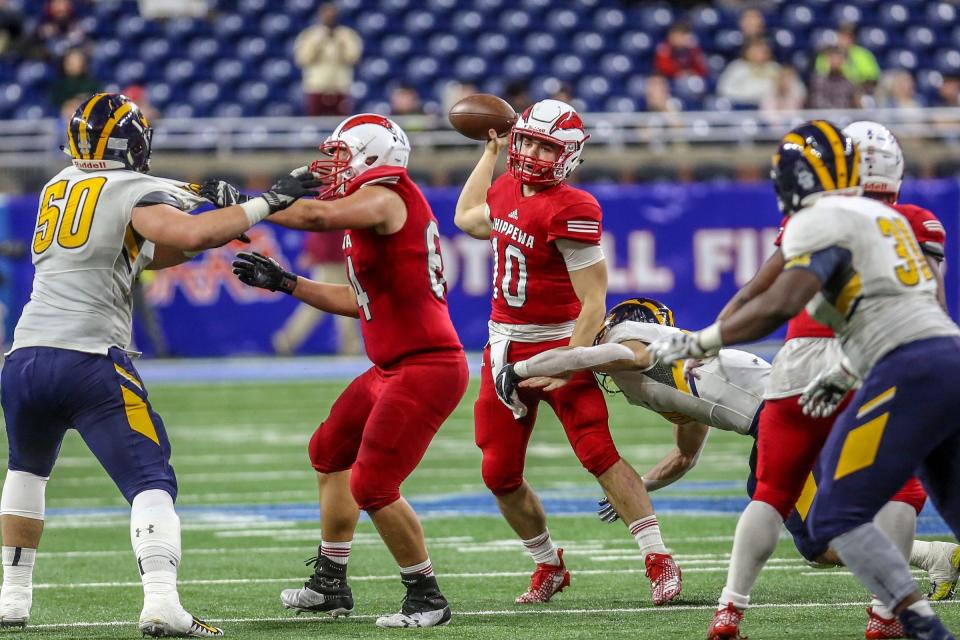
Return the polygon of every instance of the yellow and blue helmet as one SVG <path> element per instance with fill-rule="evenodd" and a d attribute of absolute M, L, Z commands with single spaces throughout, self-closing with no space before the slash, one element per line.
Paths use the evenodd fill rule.
<path fill-rule="evenodd" d="M 804 200 L 812 194 L 828 191 L 844 191 L 848 193 L 859 187 L 859 153 L 856 143 L 837 126 L 825 120 L 814 120 L 796 127 L 784 136 L 773 158 L 771 176 L 781 212 L 789 216 L 804 206 Z"/>
<path fill-rule="evenodd" d="M 620 302 L 610 309 L 595 339 L 594 344 L 600 344 L 607 331 L 612 327 L 625 321 L 631 321 L 658 324 L 671 327 L 675 326 L 673 312 L 668 306 L 658 300 L 642 297 L 637 297 Z"/>
<path fill-rule="evenodd" d="M 152 129 L 147 119 L 133 101 L 121 94 L 97 93 L 86 100 L 77 108 L 67 125 L 68 146 L 64 149 L 72 158 L 75 166 L 87 170 L 118 169 L 123 168 L 145 173 L 149 171 L 152 137 Z"/>

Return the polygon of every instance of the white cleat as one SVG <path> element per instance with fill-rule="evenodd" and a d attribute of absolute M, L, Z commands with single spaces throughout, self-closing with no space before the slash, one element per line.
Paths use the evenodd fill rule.
<path fill-rule="evenodd" d="M 224 635 L 222 629 L 210 625 L 187 612 L 179 602 L 164 602 L 145 603 L 139 619 L 138 628 L 145 636 L 160 637 L 183 637 L 200 638 L 219 637 Z"/>
<path fill-rule="evenodd" d="M 960 571 L 960 545 L 942 541 L 932 541 L 930 545 L 930 557 L 932 561 L 928 573 L 930 584 L 930 591 L 928 596 L 931 601 L 950 600 L 954 595 Z"/>
<path fill-rule="evenodd" d="M 30 616 L 32 601 L 32 588 L 9 585 L 0 589 L 0 627 L 25 627 Z"/>
<path fill-rule="evenodd" d="M 447 625 L 450 621 L 451 617 L 451 612 L 448 606 L 438 610 L 420 611 L 409 613 L 400 612 L 395 614 L 379 617 L 376 621 L 376 626 L 382 628 L 422 628 Z"/>

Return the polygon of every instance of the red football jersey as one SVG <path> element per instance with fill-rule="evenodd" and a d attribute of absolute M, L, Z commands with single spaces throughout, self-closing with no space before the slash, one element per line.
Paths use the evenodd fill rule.
<path fill-rule="evenodd" d="M 589 193 L 562 183 L 529 196 L 523 197 L 520 182 L 507 173 L 500 176 L 488 190 L 486 200 L 489 207 L 492 230 L 491 238 L 494 260 L 493 270 L 492 321 L 510 324 L 556 324 L 575 320 L 580 313 L 581 305 L 572 286 L 564 258 L 554 243 L 558 239 L 567 239 L 588 244 L 600 244 L 602 211 L 595 198 Z"/>
<path fill-rule="evenodd" d="M 349 195 L 367 183 L 389 187 L 402 198 L 407 208 L 407 218 L 401 230 L 389 235 L 382 235 L 370 228 L 345 231 L 343 241 L 343 251 L 348 278 L 356 292 L 362 331 L 367 355 L 375 365 L 386 367 L 411 354 L 449 350 L 463 350 L 451 320 L 445 297 L 446 291 L 437 221 L 422 193 L 402 167 L 379 167 L 367 171 L 349 185 L 345 194 Z"/>
<path fill-rule="evenodd" d="M 930 211 L 916 205 L 904 204 L 894 204 L 889 205 L 906 218 L 919 242 L 926 252 L 938 257 L 943 258 L 946 239 L 944 227 L 937 217 Z M 788 323 L 786 340 L 803 337 L 833 337 L 834 333 L 827 327 L 813 320 L 805 309 Z M 779 246 L 789 217 L 785 217 L 781 223 L 780 232 L 775 242 Z"/>

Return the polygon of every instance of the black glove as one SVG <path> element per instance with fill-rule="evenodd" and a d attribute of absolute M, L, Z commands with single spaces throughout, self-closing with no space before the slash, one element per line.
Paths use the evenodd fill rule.
<path fill-rule="evenodd" d="M 613 523 L 619 520 L 619 514 L 610 502 L 608 498 L 605 496 L 600 500 L 598 502 L 598 508 L 597 513 L 599 518 L 606 523 Z"/>
<path fill-rule="evenodd" d="M 286 208 L 293 204 L 297 199 L 308 196 L 313 197 L 318 193 L 314 188 L 320 186 L 320 180 L 305 167 L 295 171 L 290 175 L 281 177 L 268 191 L 264 192 L 262 196 L 269 206 L 271 214 Z"/>
<path fill-rule="evenodd" d="M 241 252 L 236 255 L 236 259 L 232 264 L 234 274 L 244 283 L 250 286 L 266 289 L 272 291 L 281 291 L 288 294 L 292 294 L 297 282 L 297 275 L 284 270 L 276 260 L 264 256 L 256 252 L 251 253 Z"/>
<path fill-rule="evenodd" d="M 508 407 L 512 407 L 517 400 L 517 384 L 523 380 L 516 373 L 514 369 L 514 364 L 506 364 L 501 368 L 496 377 L 495 382 L 495 389 L 499 399 Z"/>
<path fill-rule="evenodd" d="M 206 199 L 219 208 L 222 208 L 246 202 L 250 197 L 241 193 L 238 188 L 228 182 L 217 179 L 209 179 L 200 184 L 199 195 Z"/>

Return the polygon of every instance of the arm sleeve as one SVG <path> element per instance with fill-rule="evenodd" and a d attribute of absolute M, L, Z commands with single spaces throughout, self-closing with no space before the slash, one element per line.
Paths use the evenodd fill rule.
<path fill-rule="evenodd" d="M 624 345 L 616 343 L 608 343 L 590 347 L 578 347 L 570 349 L 552 349 L 526 360 L 518 362 L 515 366 L 516 373 L 522 377 L 549 376 L 554 376 L 574 371 L 589 369 L 620 360 L 635 360 L 634 351 Z"/>
<path fill-rule="evenodd" d="M 602 233 L 602 227 L 601 222 L 602 214 L 599 204 L 589 194 L 585 194 L 588 198 L 572 204 L 555 214 L 550 220 L 547 238 L 548 242 L 563 238 L 586 244 L 599 244 Z"/>
<path fill-rule="evenodd" d="M 946 235 L 942 222 L 931 212 L 924 208 L 912 205 L 895 205 L 895 209 L 906 217 L 923 251 L 937 260 L 942 261 L 945 257 L 945 249 Z"/>
<path fill-rule="evenodd" d="M 161 204 L 166 204 L 178 209 L 182 209 L 181 202 L 175 198 L 172 194 L 161 191 L 154 191 L 142 196 L 141 196 L 134 206 L 137 207 L 143 207 Z"/>
<path fill-rule="evenodd" d="M 604 254 L 600 245 L 583 243 L 565 239 L 557 239 L 556 245 L 564 259 L 568 272 L 575 271 L 586 268 L 604 260 Z"/>
<path fill-rule="evenodd" d="M 813 272 L 822 283 L 826 282 L 836 273 L 844 270 L 852 263 L 852 255 L 850 251 L 842 247 L 834 246 L 814 252 L 801 254 L 787 261 L 784 266 L 784 270 L 801 268 Z"/>

